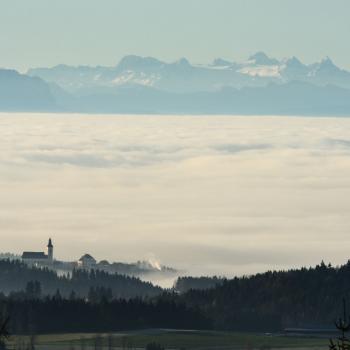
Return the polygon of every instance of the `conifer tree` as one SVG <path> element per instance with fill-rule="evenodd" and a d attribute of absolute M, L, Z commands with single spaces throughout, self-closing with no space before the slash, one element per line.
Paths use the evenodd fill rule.
<path fill-rule="evenodd" d="M 335 325 L 336 327 L 341 333 L 340 337 L 336 340 L 330 339 L 329 350 L 350 350 L 350 342 L 349 338 L 347 338 L 346 334 L 350 329 L 350 318 L 347 317 L 346 308 L 346 303 L 344 298 L 343 301 L 343 318 L 339 316 L 339 319 L 335 321 Z"/>

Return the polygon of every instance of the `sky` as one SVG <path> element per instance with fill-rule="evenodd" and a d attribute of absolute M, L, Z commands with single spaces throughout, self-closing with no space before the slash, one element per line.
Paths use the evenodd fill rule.
<path fill-rule="evenodd" d="M 186 57 L 194 63 L 206 63 L 218 57 L 234 60 L 244 60 L 251 54 L 261 50 L 272 56 L 279 58 L 296 55 L 306 63 L 316 62 L 329 55 L 339 66 L 350 69 L 350 47 L 347 43 L 350 35 L 350 22 L 348 18 L 350 11 L 350 1 L 344 0 L 175 0 L 0 0 L 0 67 L 12 68 L 24 71 L 30 67 L 51 66 L 62 63 L 74 65 L 114 65 L 126 54 L 135 54 L 143 56 L 153 56 L 166 61 L 173 61 L 181 57 Z"/>
<path fill-rule="evenodd" d="M 323 260 L 335 264 L 345 263 L 349 259 L 350 231 L 349 211 L 350 203 L 350 119 L 342 118 L 183 116 L 110 116 L 23 114 L 0 114 L 0 224 L 1 250 L 21 254 L 23 250 L 44 251 L 49 236 L 53 239 L 56 259 L 77 260 L 85 253 L 89 253 L 99 260 L 131 262 L 151 257 L 193 275 L 242 275 L 266 270 L 315 265 Z"/>

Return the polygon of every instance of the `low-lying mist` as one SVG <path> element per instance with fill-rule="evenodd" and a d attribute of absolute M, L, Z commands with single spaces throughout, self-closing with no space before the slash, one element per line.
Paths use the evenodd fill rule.
<path fill-rule="evenodd" d="M 341 263 L 347 260 L 350 241 L 349 231 L 350 183 L 350 119 L 340 118 L 248 117 L 210 116 L 130 116 L 18 114 L 0 114 L 0 232 L 2 251 L 20 253 L 24 250 L 43 251 L 48 237 L 52 237 L 55 245 L 55 255 L 57 259 L 75 260 L 85 253 L 89 253 L 99 260 L 132 262 L 151 258 L 158 263 L 195 275 L 242 275 L 270 269 L 316 264 L 322 260 Z"/>

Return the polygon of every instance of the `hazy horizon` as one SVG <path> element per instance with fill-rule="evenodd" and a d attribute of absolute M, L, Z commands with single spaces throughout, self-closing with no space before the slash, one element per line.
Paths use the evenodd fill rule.
<path fill-rule="evenodd" d="M 348 259 L 347 247 L 349 226 L 347 209 L 349 205 L 350 166 L 348 160 L 350 149 L 350 120 L 345 118 L 182 116 L 118 116 L 38 114 L 11 114 L 1 113 L 0 118 L 1 137 L 0 144 L 0 216 L 3 240 L 1 251 L 20 253 L 24 250 L 43 251 L 49 237 L 53 237 L 56 258 L 76 260 L 84 253 L 90 253 L 99 260 L 106 258 L 112 261 L 134 261 L 152 256 L 163 264 L 186 270 L 190 274 L 217 275 L 238 275 L 266 270 L 318 264 L 322 259 L 339 265 Z"/>
<path fill-rule="evenodd" d="M 220 0 L 216 1 L 190 0 L 167 1 L 161 0 L 149 0 L 145 2 L 134 0 L 106 0 L 102 2 L 77 0 L 73 2 L 67 0 L 55 1 L 39 0 L 33 1 L 3 0 L 1 4 L 0 21 L 0 40 L 2 51 L 0 59 L 0 67 L 17 69 L 23 72 L 32 67 L 53 66 L 62 63 L 73 65 L 102 65 L 113 66 L 124 56 L 130 54 L 145 56 L 153 56 L 165 61 L 174 61 L 184 56 L 194 63 L 210 62 L 218 56 L 230 60 L 241 61 L 257 51 L 264 51 L 269 55 L 280 59 L 295 55 L 308 64 L 330 55 L 337 65 L 350 69 L 349 57 L 350 53 L 347 43 L 350 26 L 348 19 L 350 4 L 347 0 L 321 1 L 281 0 Z"/>
<path fill-rule="evenodd" d="M 254 349 L 343 350 L 350 342 L 344 334 L 346 320 L 350 265 L 350 88 L 350 0 L 53 0 L 0 0 L 0 238 L 0 349 L 130 349 L 160 350 L 173 349 Z"/>

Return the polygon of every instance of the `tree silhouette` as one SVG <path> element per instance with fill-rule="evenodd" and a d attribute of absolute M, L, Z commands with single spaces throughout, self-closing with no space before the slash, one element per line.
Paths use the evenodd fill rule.
<path fill-rule="evenodd" d="M 8 340 L 10 335 L 8 328 L 9 326 L 9 317 L 7 317 L 4 321 L 0 321 L 0 349 L 6 349 L 6 340 Z"/>
<path fill-rule="evenodd" d="M 346 302 L 344 298 L 343 300 L 343 317 L 344 318 L 340 317 L 335 321 L 335 325 L 337 329 L 341 332 L 341 336 L 336 340 L 336 342 L 332 339 L 330 339 L 329 350 L 350 350 L 350 341 L 346 336 L 346 331 L 347 333 L 350 329 L 350 319 L 347 315 L 346 310 Z"/>

